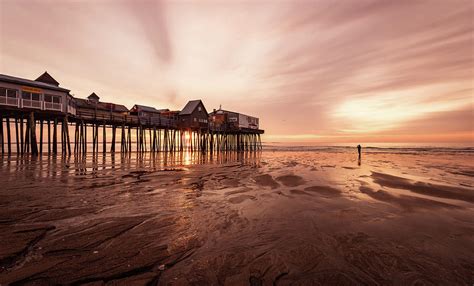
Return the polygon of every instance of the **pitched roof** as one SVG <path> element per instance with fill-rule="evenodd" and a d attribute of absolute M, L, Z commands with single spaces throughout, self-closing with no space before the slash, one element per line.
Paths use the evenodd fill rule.
<path fill-rule="evenodd" d="M 128 108 L 123 105 L 111 103 L 104 102 L 100 102 L 96 103 L 89 100 L 78 98 L 76 98 L 76 103 L 79 108 L 95 109 L 100 110 L 116 112 L 129 112 Z"/>
<path fill-rule="evenodd" d="M 47 83 L 46 83 L 39 81 L 35 81 L 17 77 L 1 74 L 0 75 L 0 81 L 8 82 L 10 83 L 24 85 L 34 87 L 47 89 L 59 91 L 68 93 L 70 90 L 63 88 Z"/>
<path fill-rule="evenodd" d="M 87 97 L 89 99 L 94 99 L 99 100 L 100 99 L 98 95 L 94 92 Z"/>
<path fill-rule="evenodd" d="M 204 108 L 204 106 L 201 100 L 191 100 L 193 101 L 189 101 L 184 108 L 183 108 L 179 114 L 180 115 L 187 115 L 192 114 L 193 111 L 197 108 L 199 104 L 202 104 Z M 206 112 L 207 114 L 207 111 Z"/>
<path fill-rule="evenodd" d="M 59 82 L 57 82 L 46 70 L 42 75 L 38 77 L 35 81 L 41 82 L 57 86 L 59 86 Z"/>

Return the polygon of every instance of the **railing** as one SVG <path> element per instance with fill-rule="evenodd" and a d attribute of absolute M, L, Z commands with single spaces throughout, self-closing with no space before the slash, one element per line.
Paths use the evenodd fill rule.
<path fill-rule="evenodd" d="M 177 127 L 177 120 L 164 117 L 162 117 L 158 115 L 159 116 L 154 116 L 150 117 L 142 116 L 138 117 L 140 124 L 143 125 L 158 126 L 174 128 Z"/>
<path fill-rule="evenodd" d="M 150 126 L 163 127 L 176 128 L 178 123 L 174 120 L 158 116 L 152 117 L 140 117 L 136 115 L 123 114 L 117 113 L 98 110 L 97 111 L 86 109 L 76 109 L 76 115 L 79 119 L 88 120 L 105 121 L 111 123 L 111 122 L 119 124 L 124 123 L 122 124 L 145 125 Z"/>
<path fill-rule="evenodd" d="M 42 109 L 42 101 L 31 100 L 27 99 L 22 99 L 22 106 L 24 107 L 31 108 Z"/>
<path fill-rule="evenodd" d="M 53 110 L 62 111 L 62 104 L 60 103 L 54 103 L 48 102 L 44 102 L 44 109 L 47 110 Z"/>
<path fill-rule="evenodd" d="M 18 98 L 14 98 L 2 96 L 0 96 L 0 104 L 5 105 L 14 106 L 18 107 Z"/>

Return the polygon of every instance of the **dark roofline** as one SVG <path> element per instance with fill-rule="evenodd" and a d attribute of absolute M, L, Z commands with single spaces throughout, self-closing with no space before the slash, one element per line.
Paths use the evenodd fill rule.
<path fill-rule="evenodd" d="M 49 84 L 45 83 L 17 77 L 1 74 L 0 75 L 0 81 L 28 86 L 40 88 L 47 89 L 64 92 L 69 93 L 70 91 L 71 90 L 67 89 Z"/>
<path fill-rule="evenodd" d="M 205 113 L 208 114 L 207 110 L 204 105 L 202 101 L 202 100 L 198 99 L 200 100 L 190 100 L 180 112 L 179 115 L 190 115 L 195 108 L 201 103 L 204 108 Z M 192 107 L 194 108 L 191 108 Z"/>
<path fill-rule="evenodd" d="M 44 73 L 37 78 L 36 77 L 35 81 L 42 82 L 47 84 L 51 84 L 57 86 L 59 86 L 59 82 L 54 79 L 46 70 Z"/>

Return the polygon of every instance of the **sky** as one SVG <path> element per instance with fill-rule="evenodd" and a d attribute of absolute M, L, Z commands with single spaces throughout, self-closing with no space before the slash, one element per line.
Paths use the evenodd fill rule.
<path fill-rule="evenodd" d="M 86 97 L 95 91 L 102 101 L 120 103 L 130 108 L 137 103 L 161 108 L 182 109 L 188 100 L 202 99 L 209 112 L 218 107 L 259 117 L 267 142 L 437 142 L 474 144 L 474 22 L 474 2 L 470 0 L 430 0 L 368 1 L 364 0 L 324 1 L 157 1 L 85 0 L 65 1 L 0 0 L 0 73 L 32 79 L 47 71 L 76 97 Z"/>

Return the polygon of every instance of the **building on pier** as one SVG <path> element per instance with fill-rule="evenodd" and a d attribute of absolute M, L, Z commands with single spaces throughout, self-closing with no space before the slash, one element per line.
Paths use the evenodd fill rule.
<path fill-rule="evenodd" d="M 259 130 L 259 118 L 251 116 L 236 112 L 221 109 L 217 110 L 214 109 L 209 115 L 209 122 L 210 128 L 214 130 L 225 131 L 253 130 Z"/>
<path fill-rule="evenodd" d="M 204 105 L 201 100 L 193 100 L 188 102 L 184 108 L 178 113 L 179 122 L 178 126 L 181 128 L 193 130 L 203 130 L 209 128 L 208 119 L 208 114 Z"/>
<path fill-rule="evenodd" d="M 135 104 L 130 111 L 129 114 L 133 116 L 137 116 L 140 124 L 148 126 L 157 126 L 176 127 L 177 118 L 170 116 L 170 109 L 157 109 L 153 107 Z"/>
<path fill-rule="evenodd" d="M 90 120 L 107 121 L 113 122 L 114 121 L 120 122 L 125 120 L 129 112 L 128 108 L 123 105 L 105 102 L 101 102 L 99 96 L 94 92 L 86 98 L 88 99 L 75 98 L 77 107 L 77 116 L 86 119 Z"/>
<path fill-rule="evenodd" d="M 59 84 L 49 73 L 45 72 L 35 80 L 32 80 L 0 74 L 0 105 L 7 109 L 19 109 L 25 111 L 42 111 L 50 113 L 58 113 L 76 115 L 76 106 L 75 101 L 68 89 L 59 86 Z"/>

